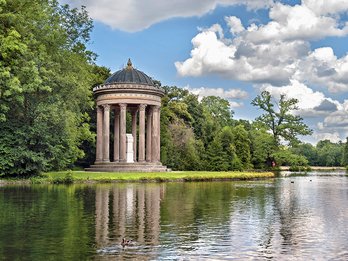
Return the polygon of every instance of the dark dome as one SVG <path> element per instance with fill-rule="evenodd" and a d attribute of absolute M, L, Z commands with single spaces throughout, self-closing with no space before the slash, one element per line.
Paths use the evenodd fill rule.
<path fill-rule="evenodd" d="M 132 83 L 148 85 L 155 86 L 155 85 L 151 78 L 141 71 L 134 69 L 130 60 L 129 58 L 127 65 L 127 67 L 123 69 L 116 72 L 107 79 L 104 84 L 125 83 Z"/>

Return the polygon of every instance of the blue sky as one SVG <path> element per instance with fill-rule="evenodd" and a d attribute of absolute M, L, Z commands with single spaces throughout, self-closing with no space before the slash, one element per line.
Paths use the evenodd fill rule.
<path fill-rule="evenodd" d="M 261 112 L 250 105 L 251 100 L 263 90 L 268 90 L 277 98 L 282 94 L 299 99 L 299 113 L 314 131 L 312 136 L 302 139 L 313 143 L 321 139 L 329 139 L 335 142 L 345 139 L 348 135 L 348 0 L 340 0 L 321 1 L 317 0 L 288 1 L 256 0 L 194 0 L 190 1 L 178 0 L 165 1 L 155 0 L 64 0 L 70 4 L 76 6 L 85 5 L 94 21 L 94 27 L 89 48 L 98 54 L 97 63 L 110 68 L 113 72 L 123 68 L 130 57 L 134 66 L 154 78 L 161 81 L 163 85 L 175 85 L 189 90 L 201 96 L 210 95 L 217 95 L 229 100 L 236 118 L 255 119 Z"/>

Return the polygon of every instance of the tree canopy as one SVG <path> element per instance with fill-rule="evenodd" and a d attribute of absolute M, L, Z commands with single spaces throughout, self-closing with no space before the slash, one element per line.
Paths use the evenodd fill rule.
<path fill-rule="evenodd" d="M 264 91 L 254 99 L 251 104 L 259 108 L 265 112 L 255 120 L 262 125 L 268 130 L 270 130 L 273 136 L 275 146 L 279 146 L 282 139 L 289 142 L 290 144 L 294 144 L 299 142 L 297 135 L 308 135 L 312 133 L 312 130 L 309 129 L 307 125 L 303 123 L 303 119 L 298 115 L 293 114 L 298 108 L 298 100 L 293 98 L 287 99 L 285 95 L 282 94 L 280 97 L 279 102 L 272 101 L 272 96 L 268 91 Z"/>
<path fill-rule="evenodd" d="M 94 63 L 95 54 L 87 50 L 85 45 L 88 41 L 92 26 L 92 22 L 84 8 L 80 10 L 70 8 L 66 5 L 60 5 L 56 0 L 15 0 L 7 1 L 1 0 L 0 6 L 0 174 L 34 174 L 42 171 L 65 168 L 84 155 L 84 151 L 80 147 L 81 142 L 85 140 L 93 140 L 94 134 L 90 131 L 88 111 L 93 107 L 91 87 L 99 74 L 95 72 L 96 65 Z"/>

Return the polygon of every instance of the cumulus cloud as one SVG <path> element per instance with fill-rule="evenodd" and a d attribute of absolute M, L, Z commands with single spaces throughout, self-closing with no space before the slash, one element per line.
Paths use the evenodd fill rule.
<path fill-rule="evenodd" d="M 296 64 L 301 57 L 309 52 L 309 43 L 302 41 L 297 41 L 287 42 L 277 41 L 261 44 L 255 44 L 246 40 L 242 37 L 238 37 L 229 43 L 226 39 L 220 37 L 216 32 L 217 25 L 214 26 L 201 32 L 192 39 L 193 48 L 191 52 L 191 57 L 183 62 L 176 62 L 175 65 L 180 76 L 198 76 L 208 74 L 218 74 L 224 77 L 234 79 L 245 81 L 251 81 L 257 83 L 270 83 L 277 86 L 288 84 L 290 79 L 295 73 L 297 68 Z"/>
<path fill-rule="evenodd" d="M 328 119 L 333 116 L 338 112 L 346 114 L 347 117 L 346 109 L 344 108 L 348 106 L 348 101 L 344 103 L 340 103 L 340 102 L 329 97 L 325 96 L 325 94 L 319 91 L 315 91 L 311 88 L 304 84 L 295 80 L 291 80 L 291 84 L 287 85 L 288 86 L 277 87 L 267 84 L 259 85 L 260 91 L 266 90 L 266 91 L 270 92 L 273 97 L 278 100 L 280 97 L 280 95 L 286 95 L 287 98 L 294 98 L 298 100 L 299 111 L 295 112 L 303 117 L 310 118 L 316 117 L 319 118 L 328 117 L 324 119 Z M 325 120 L 327 122 L 330 120 Z M 329 121 L 331 122 L 334 120 Z"/>
<path fill-rule="evenodd" d="M 274 4 L 270 9 L 270 21 L 266 24 L 257 25 L 251 24 L 245 28 L 237 16 L 225 17 L 225 21 L 233 38 L 225 38 L 221 32 L 217 31 L 218 25 L 199 32 L 192 40 L 193 47 L 189 58 L 175 63 L 177 71 L 180 76 L 198 76 L 210 74 L 216 74 L 231 79 L 252 82 L 258 84 L 270 84 L 274 86 L 285 86 L 290 84 L 291 80 L 324 86 L 331 92 L 348 91 L 348 55 L 337 59 L 331 47 L 327 47 L 311 50 L 309 41 L 330 36 L 348 36 L 348 23 L 341 24 L 340 13 L 348 12 L 347 1 L 312 1 L 308 0 L 299 5 L 292 6 L 279 3 Z"/>
<path fill-rule="evenodd" d="M 232 35 L 236 35 L 244 31 L 245 29 L 240 19 L 234 16 L 229 16 L 231 17 L 225 17 L 225 20 L 230 29 L 230 31 Z"/>
<path fill-rule="evenodd" d="M 348 8 L 348 2 L 345 0 L 336 0 L 332 1 L 322 0 L 302 0 L 303 5 L 304 5 L 310 9 L 318 15 L 323 15 L 341 13 L 347 12 Z"/>
<path fill-rule="evenodd" d="M 320 140 L 329 140 L 334 143 L 336 143 L 342 140 L 339 133 L 336 131 L 332 132 L 314 132 L 313 136 L 314 136 L 315 139 L 319 141 Z"/>
<path fill-rule="evenodd" d="M 327 87 L 330 92 L 348 91 L 348 54 L 338 59 L 335 55 L 331 47 L 325 47 L 316 49 L 307 56 L 300 61 L 297 73 L 295 77 L 303 81 L 308 81 L 312 83 Z"/>
<path fill-rule="evenodd" d="M 245 104 L 244 103 L 240 101 L 235 101 L 238 100 L 245 99 L 248 97 L 248 93 L 246 91 L 239 89 L 232 88 L 227 90 L 222 88 L 206 88 L 208 87 L 192 88 L 188 86 L 184 88 L 197 95 L 198 95 L 199 99 L 200 99 L 207 96 L 218 96 L 225 99 L 229 101 L 231 109 L 232 108 L 237 108 L 241 107 Z"/>
<path fill-rule="evenodd" d="M 317 111 L 329 112 L 333 112 L 337 110 L 337 105 L 333 102 L 327 99 L 323 100 L 319 106 L 312 108 Z"/>
<path fill-rule="evenodd" d="M 327 15 L 315 13 L 310 7 L 304 4 L 300 5 L 291 6 L 280 3 L 277 3 L 270 9 L 269 16 L 271 20 L 268 24 L 264 25 L 250 27 L 249 31 L 245 36 L 249 41 L 256 42 L 262 42 L 276 40 L 309 40 L 318 39 L 329 36 L 345 36 L 348 32 L 348 24 L 346 24 L 342 27 L 338 22 L 337 18 Z"/>
<path fill-rule="evenodd" d="M 244 99 L 248 97 L 248 93 L 246 91 L 239 89 L 230 89 L 226 90 L 222 88 L 205 88 L 207 87 L 193 88 L 187 87 L 188 90 L 193 93 L 200 96 L 200 97 L 213 96 L 218 96 L 227 99 Z"/>
<path fill-rule="evenodd" d="M 280 95 L 284 94 L 288 98 L 294 98 L 298 100 L 298 104 L 299 108 L 304 110 L 307 109 L 313 109 L 321 105 L 326 99 L 325 95 L 322 92 L 314 91 L 306 85 L 295 80 L 291 80 L 291 82 L 289 85 L 281 87 L 277 87 L 267 84 L 261 85 L 261 90 L 265 90 L 271 93 L 271 95 L 277 99 L 279 99 Z"/>
<path fill-rule="evenodd" d="M 241 0 L 201 0 L 197 1 L 175 0 L 168 1 L 158 0 L 81 0 L 61 0 L 61 2 L 68 3 L 76 7 L 83 5 L 86 7 L 90 15 L 94 20 L 99 21 L 115 29 L 119 29 L 124 31 L 133 32 L 139 31 L 149 27 L 154 24 L 175 17 L 184 17 L 201 16 L 213 10 L 219 5 L 225 6 L 232 5 L 239 5 L 244 4 L 250 9 L 256 9 L 268 7 L 273 4 L 273 0 L 249 0 L 245 1 Z"/>

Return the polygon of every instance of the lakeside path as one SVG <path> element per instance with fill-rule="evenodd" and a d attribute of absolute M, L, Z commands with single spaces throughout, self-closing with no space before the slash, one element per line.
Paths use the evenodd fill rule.
<path fill-rule="evenodd" d="M 60 183 L 64 184 L 71 183 L 99 183 L 122 182 L 177 182 L 200 181 L 220 181 L 227 180 L 231 181 L 236 180 L 248 180 L 261 179 L 274 178 L 275 174 L 272 172 L 218 172 L 196 171 L 182 171 L 160 172 L 149 172 L 151 173 L 143 172 L 132 173 L 112 172 L 97 172 L 75 171 L 62 171 L 58 172 L 51 172 L 45 173 L 40 176 L 27 179 L 4 179 L 0 180 L 0 185 L 22 183 L 27 184 L 50 183 Z"/>

